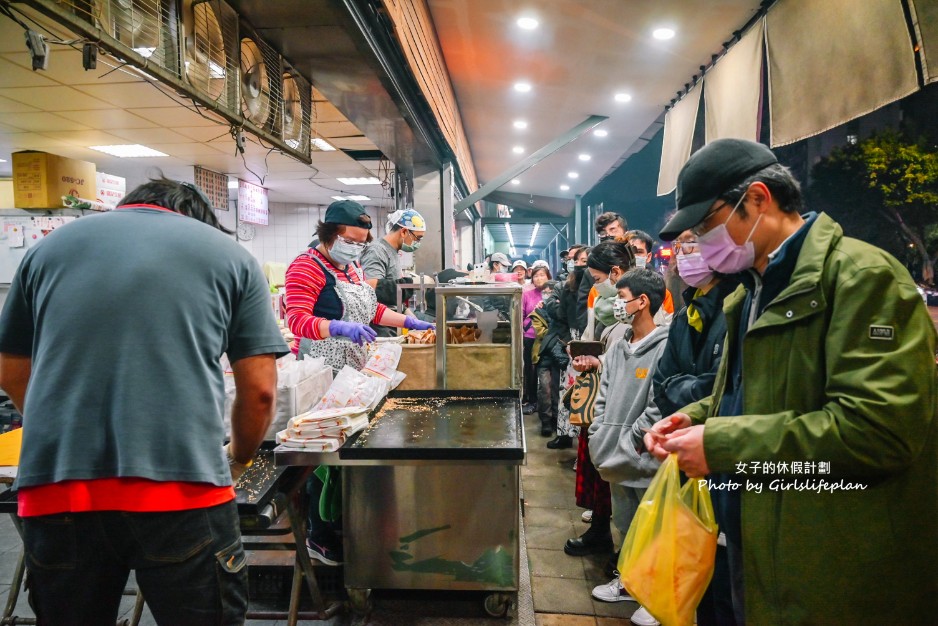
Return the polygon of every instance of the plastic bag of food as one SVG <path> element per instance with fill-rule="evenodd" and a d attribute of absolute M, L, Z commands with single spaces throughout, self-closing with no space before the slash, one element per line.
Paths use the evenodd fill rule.
<path fill-rule="evenodd" d="M 665 626 L 685 626 L 693 623 L 696 609 L 712 577 L 718 532 L 707 484 L 704 479 L 690 479 L 682 488 L 676 457 L 672 453 L 660 467 L 645 494 L 631 523 L 622 548 L 618 565 L 622 583 L 632 597 Z"/>
<path fill-rule="evenodd" d="M 370 352 L 368 360 L 361 371 L 366 374 L 379 377 L 387 381 L 392 380 L 401 357 L 402 347 L 401 343 L 382 343 L 377 345 Z"/>

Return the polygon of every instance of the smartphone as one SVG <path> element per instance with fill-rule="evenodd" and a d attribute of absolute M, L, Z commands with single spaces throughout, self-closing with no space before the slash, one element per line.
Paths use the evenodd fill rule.
<path fill-rule="evenodd" d="M 603 352 L 603 344 L 599 341 L 585 341 L 577 340 L 568 342 L 569 349 L 571 357 L 586 356 L 600 356 Z"/>

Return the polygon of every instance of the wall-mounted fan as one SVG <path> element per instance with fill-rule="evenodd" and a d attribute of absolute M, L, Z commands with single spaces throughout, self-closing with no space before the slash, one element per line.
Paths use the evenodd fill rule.
<path fill-rule="evenodd" d="M 250 38 L 246 37 L 241 39 L 240 48 L 241 94 L 241 109 L 244 117 L 260 126 L 264 126 L 270 116 L 272 99 L 272 74 L 268 71 L 267 62 L 258 43 Z M 280 72 L 278 67 L 275 71 Z"/>
<path fill-rule="evenodd" d="M 161 41 L 163 18 L 163 9 L 161 0 L 109 0 L 107 4 L 106 29 L 110 35 L 129 48 L 146 58 L 163 56 Z"/>
<path fill-rule="evenodd" d="M 236 37 L 234 33 L 226 32 L 223 16 L 219 14 L 223 7 L 220 2 L 214 1 L 184 0 L 182 8 L 182 17 L 185 46 L 185 76 L 188 82 L 205 96 L 224 105 L 228 105 L 228 81 L 232 79 L 230 67 L 234 64 L 229 60 L 227 38 Z"/>
<path fill-rule="evenodd" d="M 288 146 L 305 154 L 309 153 L 310 137 L 311 107 L 311 86 L 309 82 L 291 67 L 287 66 L 282 76 L 283 82 L 283 93 L 282 104 L 283 108 L 281 137 Z"/>

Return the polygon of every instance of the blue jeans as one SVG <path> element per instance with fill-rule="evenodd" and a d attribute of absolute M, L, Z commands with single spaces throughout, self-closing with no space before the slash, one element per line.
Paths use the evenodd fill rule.
<path fill-rule="evenodd" d="M 151 513 L 105 512 L 69 513 L 23 518 L 23 535 L 28 575 L 29 601 L 37 616 L 38 624 L 65 625 L 113 626 L 117 619 L 122 593 L 131 570 L 136 571 L 136 581 L 157 623 L 176 626 L 231 625 L 244 623 L 248 602 L 246 556 L 242 545 L 236 503 L 232 501 L 218 506 L 182 511 Z"/>

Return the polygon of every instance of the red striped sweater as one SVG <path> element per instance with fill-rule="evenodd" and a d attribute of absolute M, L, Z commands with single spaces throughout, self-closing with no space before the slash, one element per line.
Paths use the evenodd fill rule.
<path fill-rule="evenodd" d="M 291 350 L 294 354 L 298 352 L 300 339 L 304 337 L 315 340 L 324 339 L 319 330 L 319 322 L 325 318 L 314 316 L 313 311 L 321 292 L 326 284 L 325 274 L 322 268 L 304 252 L 291 263 L 286 272 L 285 279 L 285 296 L 286 318 L 288 326 L 295 337 Z M 315 249 L 309 250 L 322 263 L 333 271 L 338 281 L 361 284 L 358 274 L 354 272 L 347 273 L 337 268 L 321 253 Z M 372 322 L 378 324 L 388 307 L 379 303 Z"/>

